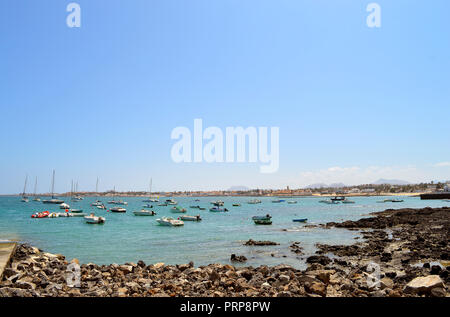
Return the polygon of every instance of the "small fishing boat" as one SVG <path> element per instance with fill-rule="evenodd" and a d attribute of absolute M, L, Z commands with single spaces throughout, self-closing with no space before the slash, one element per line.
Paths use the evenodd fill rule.
<path fill-rule="evenodd" d="M 38 197 L 36 197 L 31 200 L 33 201 L 39 202 L 42 200 Z"/>
<path fill-rule="evenodd" d="M 96 200 L 95 202 L 90 205 L 93 206 L 100 206 L 104 204 L 99 200 Z"/>
<path fill-rule="evenodd" d="M 144 208 L 153 208 L 153 205 L 147 204 L 142 207 Z"/>
<path fill-rule="evenodd" d="M 289 201 L 286 203 L 291 204 L 297 204 L 297 201 Z"/>
<path fill-rule="evenodd" d="M 391 202 L 396 203 L 403 202 L 403 200 L 399 199 L 386 199 L 382 201 L 378 201 L 382 203 Z"/>
<path fill-rule="evenodd" d="M 202 220 L 200 216 L 201 215 L 192 216 L 186 215 L 182 215 L 180 218 L 181 220 L 186 221 L 200 221 Z"/>
<path fill-rule="evenodd" d="M 126 211 L 126 209 L 122 207 L 114 207 L 110 209 L 111 212 L 118 213 L 125 213 Z"/>
<path fill-rule="evenodd" d="M 167 226 L 183 226 L 184 224 L 184 222 L 180 220 L 174 219 L 170 217 L 163 217 L 161 218 L 156 220 L 160 225 Z"/>
<path fill-rule="evenodd" d="M 261 203 L 261 200 L 255 199 L 251 200 L 247 203 L 250 204 L 257 204 Z"/>
<path fill-rule="evenodd" d="M 228 209 L 226 208 L 221 208 L 216 206 L 211 208 L 210 207 L 209 211 L 214 212 L 228 212 Z"/>
<path fill-rule="evenodd" d="M 201 207 L 197 205 L 198 206 L 190 206 L 190 208 L 194 209 L 198 209 Z"/>
<path fill-rule="evenodd" d="M 178 204 L 175 200 L 171 199 L 167 199 L 166 202 L 167 205 L 177 205 Z"/>
<path fill-rule="evenodd" d="M 351 200 L 350 200 L 346 198 L 347 199 L 342 200 L 341 202 L 345 204 L 353 204 L 356 202 Z"/>
<path fill-rule="evenodd" d="M 158 206 L 168 206 L 168 204 L 166 203 L 162 203 L 158 204 Z"/>
<path fill-rule="evenodd" d="M 262 225 L 268 225 L 272 224 L 272 222 L 270 214 L 268 214 L 264 216 L 253 216 L 252 219 L 253 220 L 255 224 Z"/>
<path fill-rule="evenodd" d="M 103 217 L 99 217 L 94 215 L 94 214 L 90 214 L 92 215 L 86 216 L 84 218 L 88 224 L 104 224 L 106 219 Z"/>
<path fill-rule="evenodd" d="M 142 209 L 139 211 L 133 211 L 133 214 L 136 216 L 153 216 L 157 214 L 152 210 L 148 210 Z"/>
<path fill-rule="evenodd" d="M 84 211 L 81 209 L 70 209 L 69 212 L 74 213 L 81 213 Z"/>
<path fill-rule="evenodd" d="M 64 203 L 63 203 L 59 205 L 59 208 L 62 209 L 70 209 L 70 206 L 68 204 Z"/>
<path fill-rule="evenodd" d="M 38 212 L 31 215 L 31 218 L 47 218 L 49 216 L 50 212 L 48 211 L 44 211 L 42 212 Z"/>
<path fill-rule="evenodd" d="M 87 215 L 84 213 L 72 213 L 68 212 L 70 213 L 65 213 L 66 216 L 71 217 L 83 217 Z"/>
<path fill-rule="evenodd" d="M 293 219 L 293 222 L 301 222 L 302 223 L 307 222 L 308 219 L 307 218 L 304 218 L 300 219 Z"/>
<path fill-rule="evenodd" d="M 286 200 L 278 199 L 277 200 L 273 200 L 272 203 L 280 203 L 285 201 Z"/>
<path fill-rule="evenodd" d="M 234 207 L 239 207 L 242 205 L 238 203 L 235 203 L 231 205 Z"/>
<path fill-rule="evenodd" d="M 196 200 L 193 200 L 197 202 L 201 200 L 199 199 L 195 199 Z"/>
<path fill-rule="evenodd" d="M 206 208 L 204 207 L 200 207 L 197 209 L 202 210 L 206 210 Z"/>
<path fill-rule="evenodd" d="M 342 201 L 346 199 L 346 197 L 342 196 L 336 196 L 330 199 L 333 201 Z"/>
<path fill-rule="evenodd" d="M 179 206 L 174 207 L 176 206 L 173 207 L 169 210 L 174 213 L 185 213 L 187 210 L 186 209 Z"/>
<path fill-rule="evenodd" d="M 319 203 L 332 204 L 338 204 L 341 202 L 334 200 L 320 200 Z"/>
<path fill-rule="evenodd" d="M 219 207 L 224 205 L 224 202 L 219 200 L 217 201 L 212 201 L 211 204 L 213 204 L 215 206 Z"/>
<path fill-rule="evenodd" d="M 107 209 L 105 205 L 102 204 L 95 207 L 99 208 L 98 209 L 106 210 Z"/>

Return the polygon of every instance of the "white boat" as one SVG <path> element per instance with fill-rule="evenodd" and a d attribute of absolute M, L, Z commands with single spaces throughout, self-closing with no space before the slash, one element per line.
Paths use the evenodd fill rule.
<path fill-rule="evenodd" d="M 136 216 L 153 216 L 157 214 L 153 211 L 151 210 L 147 210 L 143 209 L 139 211 L 133 211 L 133 214 Z"/>
<path fill-rule="evenodd" d="M 166 202 L 168 205 L 177 205 L 178 204 L 175 200 L 171 199 L 167 199 Z"/>
<path fill-rule="evenodd" d="M 52 185 L 52 189 L 51 187 L 52 193 L 51 191 L 52 196 L 51 197 L 53 198 L 44 200 L 43 199 L 42 203 L 47 204 L 60 204 L 64 203 L 64 201 L 56 198 L 54 196 L 54 184 L 55 174 L 55 170 L 53 170 Z"/>
<path fill-rule="evenodd" d="M 211 208 L 210 207 L 209 211 L 214 212 L 228 212 L 228 209 L 226 208 L 221 208 L 216 206 Z"/>
<path fill-rule="evenodd" d="M 289 201 L 286 203 L 291 204 L 297 204 L 297 201 Z"/>
<path fill-rule="evenodd" d="M 95 202 L 90 205 L 92 206 L 102 206 L 103 204 L 100 200 L 96 200 Z"/>
<path fill-rule="evenodd" d="M 211 204 L 213 204 L 215 206 L 219 207 L 224 205 L 224 202 L 220 200 L 216 201 L 212 201 Z"/>
<path fill-rule="evenodd" d="M 23 192 L 21 202 L 29 202 L 29 200 L 25 193 L 26 192 L 27 178 L 27 174 L 26 176 Z"/>
<path fill-rule="evenodd" d="M 176 213 L 185 213 L 187 210 L 186 209 L 179 206 L 175 207 L 172 207 L 171 210 L 170 208 L 171 212 Z"/>
<path fill-rule="evenodd" d="M 342 200 L 341 202 L 345 204 L 353 204 L 356 202 L 351 200 L 350 200 L 346 198 L 347 199 Z"/>
<path fill-rule="evenodd" d="M 181 220 L 186 221 L 200 221 L 202 220 L 200 216 L 201 215 L 192 216 L 186 215 L 182 215 L 180 218 Z"/>
<path fill-rule="evenodd" d="M 252 200 L 247 203 L 250 204 L 257 204 L 261 203 L 261 200 L 255 199 Z"/>
<path fill-rule="evenodd" d="M 61 203 L 59 206 L 60 209 L 70 209 L 70 206 L 69 205 L 65 203 Z"/>
<path fill-rule="evenodd" d="M 110 209 L 111 212 L 118 213 L 125 213 L 126 211 L 126 209 L 121 207 L 114 207 Z"/>
<path fill-rule="evenodd" d="M 184 222 L 180 220 L 174 219 L 170 217 L 163 217 L 161 218 L 156 220 L 160 225 L 167 226 L 183 226 L 184 224 Z"/>
<path fill-rule="evenodd" d="M 150 185 L 149 198 L 142 201 L 145 202 L 159 202 L 159 201 L 158 197 L 154 197 L 151 195 L 152 191 L 152 178 L 150 181 Z"/>
<path fill-rule="evenodd" d="M 98 206 L 95 206 L 99 209 L 106 210 L 107 209 L 106 206 L 105 206 L 102 204 Z"/>
<path fill-rule="evenodd" d="M 88 216 L 85 216 L 84 218 L 88 224 L 101 224 L 105 223 L 106 219 L 103 217 L 99 217 L 92 214 Z"/>

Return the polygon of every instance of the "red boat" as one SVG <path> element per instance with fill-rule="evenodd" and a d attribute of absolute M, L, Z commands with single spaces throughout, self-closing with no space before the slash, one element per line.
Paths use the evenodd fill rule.
<path fill-rule="evenodd" d="M 32 215 L 31 218 L 43 218 L 48 217 L 50 213 L 48 212 L 50 211 L 45 211 L 43 212 L 39 212 Z"/>

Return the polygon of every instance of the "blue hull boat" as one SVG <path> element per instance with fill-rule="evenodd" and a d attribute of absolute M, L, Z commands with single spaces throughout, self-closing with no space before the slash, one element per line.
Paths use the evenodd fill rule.
<path fill-rule="evenodd" d="M 293 222 L 306 222 L 307 220 L 307 218 L 303 218 L 305 219 L 293 219 Z"/>

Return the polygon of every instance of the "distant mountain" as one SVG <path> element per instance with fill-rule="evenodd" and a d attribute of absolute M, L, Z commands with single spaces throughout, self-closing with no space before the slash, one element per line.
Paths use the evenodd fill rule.
<path fill-rule="evenodd" d="M 324 183 L 314 183 L 316 184 L 312 184 L 305 187 L 305 188 L 314 189 L 320 188 L 324 188 L 328 187 L 328 185 Z"/>
<path fill-rule="evenodd" d="M 229 190 L 226 191 L 248 191 L 251 189 L 245 186 L 233 186 L 227 189 Z"/>
<path fill-rule="evenodd" d="M 333 188 L 341 188 L 346 187 L 346 185 L 342 183 L 335 183 L 328 185 L 328 187 Z"/>
<path fill-rule="evenodd" d="M 410 182 L 402 180 L 390 179 L 380 179 L 375 182 L 374 182 L 371 184 L 378 185 L 386 184 L 391 185 L 407 185 L 411 184 Z"/>

